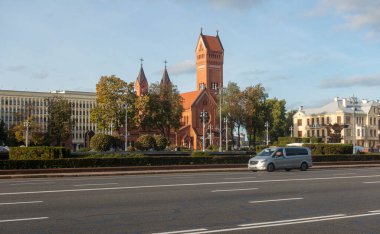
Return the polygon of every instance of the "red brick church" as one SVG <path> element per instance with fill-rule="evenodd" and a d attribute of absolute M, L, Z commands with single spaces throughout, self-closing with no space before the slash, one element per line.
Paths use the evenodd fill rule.
<path fill-rule="evenodd" d="M 214 36 L 205 35 L 201 32 L 198 39 L 195 51 L 196 59 L 196 87 L 195 91 L 182 93 L 184 111 L 182 115 L 181 123 L 181 127 L 177 132 L 173 133 L 173 137 L 172 141 L 178 145 L 194 149 L 202 149 L 203 127 L 203 119 L 205 120 L 206 146 L 210 145 L 219 145 L 219 126 L 217 112 L 218 108 L 217 97 L 219 89 L 223 87 L 223 72 L 224 50 L 218 34 Z M 148 91 L 148 83 L 142 65 L 140 71 L 135 83 L 135 89 L 138 96 L 145 95 Z M 166 66 L 160 83 L 171 83 Z M 201 118 L 204 114 L 205 118 Z"/>

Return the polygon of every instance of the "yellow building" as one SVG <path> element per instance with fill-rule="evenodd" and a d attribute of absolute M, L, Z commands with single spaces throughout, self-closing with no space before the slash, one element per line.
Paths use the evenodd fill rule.
<path fill-rule="evenodd" d="M 380 122 L 380 101 L 358 100 L 355 98 L 342 98 L 336 97 L 333 101 L 319 108 L 305 108 L 301 106 L 294 116 L 293 119 L 293 136 L 303 138 L 315 137 L 322 138 L 325 143 L 348 143 L 370 148 L 379 148 L 380 146 L 379 136 Z"/>

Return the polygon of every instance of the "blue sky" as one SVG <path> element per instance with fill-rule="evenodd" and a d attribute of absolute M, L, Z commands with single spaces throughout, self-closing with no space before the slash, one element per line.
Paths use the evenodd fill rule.
<path fill-rule="evenodd" d="M 218 29 L 225 51 L 224 82 L 234 81 L 243 89 L 247 86 L 262 83 L 271 97 L 285 99 L 290 110 L 302 105 L 306 107 L 322 105 L 337 96 L 342 97 L 356 96 L 368 99 L 380 100 L 380 2 L 376 0 L 290 0 L 286 1 L 270 0 L 144 0 L 137 1 L 115 0 L 0 0 L 0 89 L 38 91 L 61 90 L 95 91 L 95 86 L 101 76 L 114 74 L 128 82 L 135 82 L 140 66 L 140 56 L 144 59 L 144 69 L 149 82 L 158 82 L 161 78 L 165 58 L 168 62 L 168 73 L 181 92 L 195 90 L 195 46 L 202 26 L 204 34 L 215 35 Z"/>

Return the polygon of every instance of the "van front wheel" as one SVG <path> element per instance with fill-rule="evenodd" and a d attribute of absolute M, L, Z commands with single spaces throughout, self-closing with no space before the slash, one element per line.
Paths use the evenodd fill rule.
<path fill-rule="evenodd" d="M 268 172 L 273 172 L 275 169 L 275 167 L 273 163 L 269 163 L 271 164 L 268 164 L 267 169 Z"/>
<path fill-rule="evenodd" d="M 300 167 L 301 172 L 302 171 L 306 171 L 308 168 L 308 167 L 307 163 L 303 162 Z"/>

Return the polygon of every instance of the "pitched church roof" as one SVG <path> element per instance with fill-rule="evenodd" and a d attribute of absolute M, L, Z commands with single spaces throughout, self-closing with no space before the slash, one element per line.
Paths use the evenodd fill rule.
<path fill-rule="evenodd" d="M 170 84 L 170 85 L 172 84 L 167 71 L 166 66 L 165 67 L 165 68 L 160 84 L 167 84 L 165 85 Z"/>
<path fill-rule="evenodd" d="M 219 35 L 215 36 L 213 36 L 203 35 L 201 32 L 200 36 L 202 39 L 207 49 L 208 50 L 216 52 L 223 52 L 224 50 L 222 44 L 220 40 Z"/>
<path fill-rule="evenodd" d="M 147 80 L 142 66 L 141 65 L 140 71 L 136 80 L 136 82 L 139 82 L 140 84 L 144 82 L 148 83 L 147 82 Z"/>
<path fill-rule="evenodd" d="M 190 109 L 192 105 L 199 95 L 203 90 L 198 90 L 196 91 L 195 91 L 183 93 L 180 94 L 183 99 L 183 106 L 184 110 Z"/>

